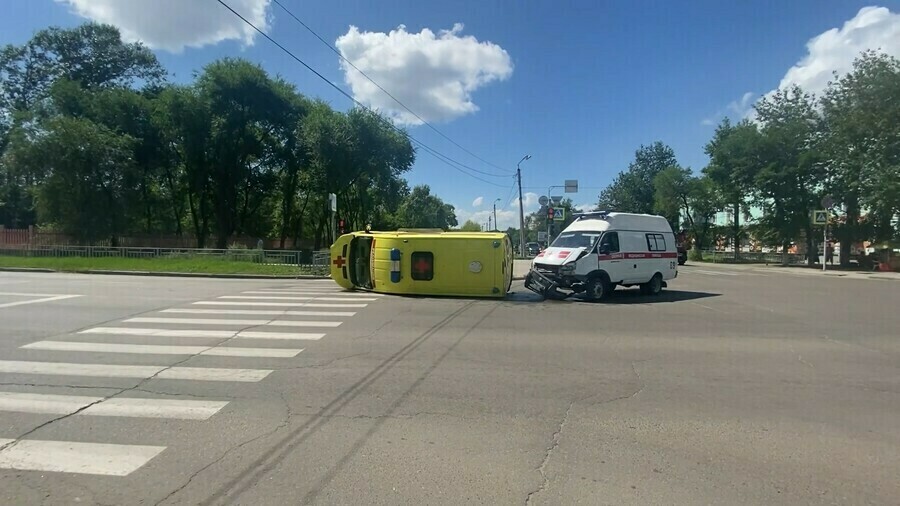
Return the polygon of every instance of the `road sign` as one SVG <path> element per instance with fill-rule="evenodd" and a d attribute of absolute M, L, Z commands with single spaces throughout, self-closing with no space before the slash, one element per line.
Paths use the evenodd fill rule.
<path fill-rule="evenodd" d="M 565 208 L 561 207 L 557 207 L 554 212 L 553 215 L 553 221 L 564 221 L 565 219 Z"/>
<path fill-rule="evenodd" d="M 564 188 L 565 193 L 577 193 L 578 191 L 578 180 L 565 180 L 565 183 Z"/>
<path fill-rule="evenodd" d="M 336 194 L 332 193 L 329 194 L 330 210 L 332 212 L 336 212 L 337 210 L 337 201 Z"/>
<path fill-rule="evenodd" d="M 545 231 L 538 231 L 537 234 L 537 240 L 540 242 L 546 242 L 547 238 L 547 232 Z"/>
<path fill-rule="evenodd" d="M 826 209 L 830 209 L 833 207 L 834 203 L 833 199 L 830 195 L 826 195 L 821 201 L 821 205 Z"/>
<path fill-rule="evenodd" d="M 814 210 L 813 213 L 813 225 L 827 225 L 828 221 L 828 214 L 827 210 Z"/>
<path fill-rule="evenodd" d="M 552 204 L 555 206 L 560 204 L 563 198 L 562 196 L 551 196 L 550 199 Z"/>
<path fill-rule="evenodd" d="M 540 196 L 538 201 L 540 206 L 547 206 L 549 201 L 549 200 L 547 196 Z"/>

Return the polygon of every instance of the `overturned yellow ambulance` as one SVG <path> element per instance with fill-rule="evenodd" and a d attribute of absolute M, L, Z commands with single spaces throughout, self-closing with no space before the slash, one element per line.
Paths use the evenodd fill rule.
<path fill-rule="evenodd" d="M 331 276 L 340 286 L 349 289 L 360 289 L 389 294 L 483 297 L 503 298 L 510 288 L 513 274 L 513 254 L 510 239 L 504 232 L 446 232 L 439 230 L 401 230 L 394 232 L 354 232 L 340 236 L 330 248 Z"/>

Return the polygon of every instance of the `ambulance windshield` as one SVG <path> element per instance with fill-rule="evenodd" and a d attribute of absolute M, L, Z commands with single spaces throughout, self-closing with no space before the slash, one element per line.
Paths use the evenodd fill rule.
<path fill-rule="evenodd" d="M 373 239 L 372 237 L 363 236 L 354 238 L 351 242 L 349 259 L 350 265 L 350 282 L 357 286 L 363 288 L 371 289 L 372 285 L 370 265 L 370 258 Z"/>
<path fill-rule="evenodd" d="M 551 246 L 559 248 L 581 248 L 581 247 L 589 249 L 593 246 L 602 233 L 603 232 L 587 231 L 575 231 L 571 232 L 563 232 L 555 239 Z"/>

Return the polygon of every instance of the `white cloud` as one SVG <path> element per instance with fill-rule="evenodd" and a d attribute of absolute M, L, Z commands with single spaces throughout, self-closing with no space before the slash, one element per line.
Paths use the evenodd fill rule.
<path fill-rule="evenodd" d="M 472 207 L 476 207 L 474 208 L 480 207 L 483 203 L 484 197 L 482 196 L 478 196 L 480 197 L 475 198 L 472 203 Z"/>
<path fill-rule="evenodd" d="M 853 60 L 863 51 L 868 49 L 879 50 L 894 56 L 900 56 L 900 14 L 891 13 L 886 7 L 871 6 L 860 9 L 855 17 L 845 22 L 841 28 L 833 28 L 814 37 L 807 42 L 807 54 L 786 72 L 778 87 L 780 89 L 796 84 L 806 91 L 820 95 L 835 71 L 842 74 L 852 69 Z"/>
<path fill-rule="evenodd" d="M 199 47 L 227 40 L 238 40 L 247 45 L 252 45 L 257 32 L 225 8 L 214 1 L 199 0 L 56 0 L 70 6 L 74 14 L 98 22 L 118 26 L 125 41 L 141 41 L 152 48 L 180 53 L 185 47 Z M 232 0 L 227 3 L 237 12 L 265 32 L 270 25 L 267 13 L 271 0 Z"/>
<path fill-rule="evenodd" d="M 853 18 L 843 23 L 843 27 L 830 29 L 810 39 L 806 44 L 807 54 L 788 70 L 775 90 L 772 90 L 762 96 L 771 96 L 778 89 L 784 89 L 796 84 L 805 91 L 820 96 L 826 88 L 829 81 L 833 79 L 833 73 L 844 74 L 851 70 L 854 59 L 866 50 L 877 50 L 896 57 L 900 57 L 900 14 L 893 13 L 885 7 L 870 6 L 860 9 Z M 753 118 L 755 113 L 752 107 L 756 101 L 753 94 L 748 92 L 712 117 L 701 120 L 701 124 L 708 126 L 717 124 L 720 119 L 727 115 L 736 119 Z"/>
<path fill-rule="evenodd" d="M 523 196 L 524 202 L 523 206 L 526 214 L 538 210 L 540 207 L 538 200 L 539 200 L 539 195 L 535 193 L 531 192 L 526 192 Z M 519 198 L 517 197 L 511 201 L 510 207 L 513 208 L 518 209 L 519 205 Z"/>
<path fill-rule="evenodd" d="M 755 94 L 752 92 L 745 92 L 739 100 L 730 102 L 726 108 L 737 117 L 744 117 L 752 110 Z"/>
<path fill-rule="evenodd" d="M 408 33 L 403 25 L 389 32 L 361 32 L 354 26 L 336 40 L 336 45 L 343 56 L 422 118 L 427 121 L 447 121 L 478 111 L 478 106 L 472 101 L 472 92 L 492 82 L 509 78 L 514 70 L 511 58 L 503 48 L 490 42 L 479 42 L 475 37 L 460 35 L 464 25 L 456 23 L 451 30 L 441 30 L 437 34 L 426 28 L 418 33 Z M 387 114 L 400 124 L 416 125 L 422 123 L 344 61 L 340 61 L 347 82 L 357 100 Z"/>
<path fill-rule="evenodd" d="M 753 105 L 755 101 L 756 94 L 750 91 L 743 93 L 740 99 L 732 101 L 723 109 L 716 112 L 713 116 L 706 118 L 701 121 L 701 125 L 708 126 L 717 125 L 722 118 L 727 117 L 739 120 L 748 116 L 753 109 Z"/>
<path fill-rule="evenodd" d="M 489 218 L 493 221 L 493 210 L 484 210 L 472 211 L 458 207 L 456 207 L 456 212 L 457 220 L 460 226 L 468 220 L 472 221 L 485 227 Z M 514 210 L 510 209 L 502 209 L 498 207 L 497 212 L 498 230 L 504 231 L 511 227 L 519 229 L 519 218 L 518 207 Z"/>

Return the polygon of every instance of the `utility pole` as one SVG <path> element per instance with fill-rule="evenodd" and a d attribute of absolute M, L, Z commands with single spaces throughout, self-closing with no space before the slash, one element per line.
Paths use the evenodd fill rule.
<path fill-rule="evenodd" d="M 519 254 L 524 257 L 525 255 L 525 232 L 524 209 L 522 186 L 522 179 L 520 165 L 523 161 L 530 159 L 532 155 L 525 155 L 517 164 L 517 175 L 519 199 L 520 215 L 520 250 Z"/>
<path fill-rule="evenodd" d="M 497 200 L 496 198 L 493 204 L 493 211 L 494 225 L 495 229 L 498 229 L 497 215 L 496 210 L 496 203 L 501 201 L 502 199 L 498 198 Z"/>
<path fill-rule="evenodd" d="M 492 220 L 491 222 L 492 218 L 489 214 L 488 219 L 488 225 L 487 229 L 488 231 L 492 230 L 492 225 L 491 227 Z"/>

